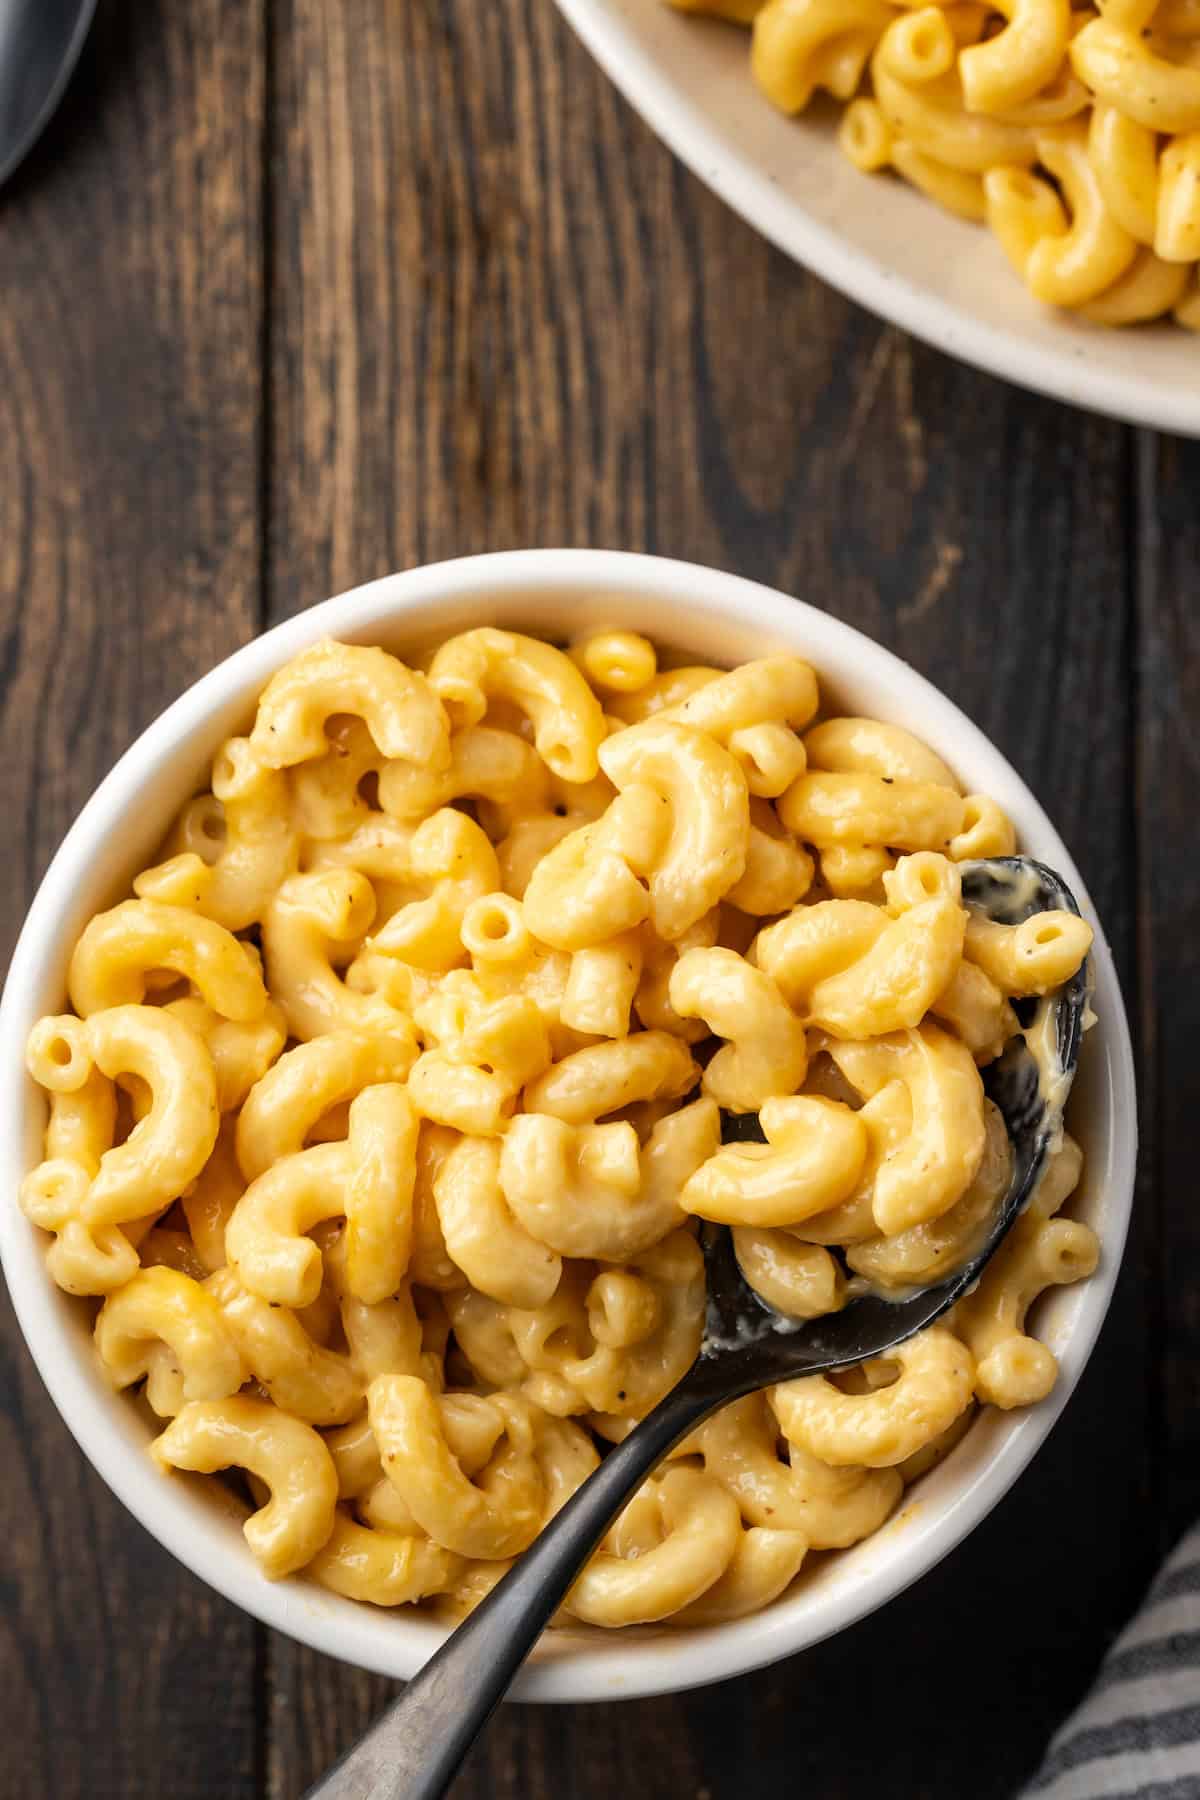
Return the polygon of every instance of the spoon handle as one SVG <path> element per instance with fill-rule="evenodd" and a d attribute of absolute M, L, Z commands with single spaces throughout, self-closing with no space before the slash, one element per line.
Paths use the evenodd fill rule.
<path fill-rule="evenodd" d="M 445 1792 L 472 1745 L 585 1562 L 631 1494 L 675 1444 L 713 1409 L 717 1402 L 708 1383 L 692 1384 L 686 1377 L 621 1444 L 615 1447 L 477 1609 L 464 1621 L 366 1734 L 309 1792 L 306 1800 L 438 1800 Z"/>

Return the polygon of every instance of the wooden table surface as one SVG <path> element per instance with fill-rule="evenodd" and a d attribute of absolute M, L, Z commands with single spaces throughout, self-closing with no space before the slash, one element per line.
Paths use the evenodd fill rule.
<path fill-rule="evenodd" d="M 4 955 L 53 848 L 100 776 L 169 699 L 262 627 L 376 574 L 459 553 L 541 543 L 621 546 L 708 561 L 775 584 L 870 632 L 932 678 L 991 734 L 1043 799 L 1081 865 L 1114 944 L 1140 1049 L 1143 1143 L 1137 1225 L 1114 1309 L 1079 1393 L 1032 1471 L 964 1547 L 884 1612 L 804 1656 L 709 1692 L 595 1708 L 505 1708 L 454 1790 L 458 1800 L 734 1800 L 773 1795 L 991 1800 L 1009 1794 L 1090 1675 L 1164 1545 L 1200 1504 L 1200 1234 L 1193 1145 L 1200 1109 L 1200 881 L 1194 824 L 1200 769 L 1200 450 L 1032 398 L 910 342 L 786 262 L 680 169 L 599 75 L 544 0 L 102 0 L 94 35 L 59 119 L 0 202 L 0 785 L 8 836 Z M 84 1462 L 47 1400 L 6 1307 L 0 1429 L 3 1578 L 0 1792 L 7 1800 L 297 1796 L 393 1690 L 260 1628 L 184 1572 L 131 1521 Z"/>

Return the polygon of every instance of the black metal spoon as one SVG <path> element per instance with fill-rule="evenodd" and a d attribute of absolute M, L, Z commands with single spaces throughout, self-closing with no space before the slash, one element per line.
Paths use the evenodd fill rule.
<path fill-rule="evenodd" d="M 15 170 L 55 112 L 76 63 L 92 21 L 97 0 L 2 0 L 0 7 L 0 184 Z"/>
<path fill-rule="evenodd" d="M 703 1240 L 708 1280 L 706 1331 L 698 1358 L 680 1382 L 596 1470 L 477 1609 L 465 1620 L 352 1750 L 309 1793 L 308 1800 L 435 1800 L 444 1793 L 477 1736 L 586 1561 L 634 1490 L 678 1442 L 721 1405 L 776 1382 L 844 1369 L 893 1350 L 942 1316 L 973 1284 L 1030 1197 L 1059 1123 L 1043 1097 L 1039 1071 L 1024 1039 L 1018 1036 L 984 1074 L 986 1091 L 1004 1117 L 1013 1149 L 1012 1179 L 985 1241 L 972 1259 L 943 1281 L 896 1300 L 867 1292 L 837 1312 L 811 1321 L 792 1321 L 771 1310 L 740 1277 L 727 1228 L 706 1226 Z M 962 865 L 964 900 L 1000 922 L 1013 923 L 1050 908 L 1080 910 L 1062 879 L 1042 864 L 1021 858 L 996 858 Z M 1052 999 L 1056 1021 L 1059 1112 L 1078 1062 L 1088 991 L 1087 963 Z"/>

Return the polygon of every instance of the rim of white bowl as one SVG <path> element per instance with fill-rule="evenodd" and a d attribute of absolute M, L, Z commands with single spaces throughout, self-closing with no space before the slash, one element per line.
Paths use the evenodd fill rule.
<path fill-rule="evenodd" d="M 108 1389 L 97 1362 L 79 1354 L 77 1314 L 45 1273 L 44 1238 L 21 1215 L 13 1197 L 24 1168 L 34 1090 L 23 1069 L 24 1040 L 44 1000 L 49 966 L 61 966 L 64 915 L 98 848 L 121 829 L 150 775 L 214 732 L 215 714 L 243 691 L 245 711 L 274 669 L 320 635 L 402 636 L 404 622 L 458 603 L 483 619 L 498 606 L 636 602 L 674 611 L 661 638 L 686 645 L 689 620 L 718 622 L 802 649 L 832 681 L 882 683 L 910 718 L 915 705 L 935 746 L 1010 807 L 1027 847 L 1059 867 L 1095 921 L 1082 879 L 1044 812 L 998 749 L 931 683 L 873 640 L 810 606 L 740 577 L 695 565 L 621 552 L 538 549 L 465 558 L 383 578 L 302 613 L 246 645 L 190 688 L 147 728 L 104 779 L 69 831 L 38 889 L 14 953 L 0 1010 L 0 1157 L 7 1159 L 0 1212 L 0 1253 L 16 1313 L 37 1368 L 62 1417 L 99 1474 L 134 1516 L 186 1567 L 252 1616 L 323 1652 L 392 1677 L 409 1678 L 444 1639 L 447 1628 L 342 1599 L 298 1578 L 271 1584 L 258 1573 L 237 1525 L 184 1481 L 159 1475 L 144 1452 L 145 1429 L 134 1406 Z M 981 1416 L 953 1455 L 922 1484 L 921 1501 L 855 1549 L 825 1563 L 814 1585 L 747 1619 L 688 1633 L 552 1633 L 519 1678 L 512 1697 L 540 1701 L 613 1700 L 688 1689 L 764 1666 L 850 1626 L 909 1586 L 965 1538 L 1030 1462 L 1070 1398 L 1100 1329 L 1115 1285 L 1131 1209 L 1136 1151 L 1136 1104 L 1129 1032 L 1111 953 L 1101 928 L 1093 951 L 1099 1026 L 1089 1038 L 1106 1121 L 1102 1167 L 1088 1170 L 1105 1208 L 1102 1270 L 1078 1290 L 1070 1331 L 1056 1344 L 1062 1372 L 1050 1399 L 1022 1414 Z M 853 1556 L 854 1579 L 838 1576 Z"/>
<path fill-rule="evenodd" d="M 668 70 L 654 61 L 626 28 L 609 0 L 556 0 L 560 10 L 604 72 L 654 132 L 707 187 L 778 248 L 876 315 L 896 324 L 929 345 L 1018 386 L 1104 416 L 1193 437 L 1200 437 L 1200 384 L 1153 385 L 1121 372 L 1118 355 L 1103 361 L 1083 356 L 1077 342 L 1058 351 L 1032 344 L 1019 332 L 984 323 L 856 247 L 814 218 L 751 160 L 717 139 L 703 111 L 685 98 Z"/>

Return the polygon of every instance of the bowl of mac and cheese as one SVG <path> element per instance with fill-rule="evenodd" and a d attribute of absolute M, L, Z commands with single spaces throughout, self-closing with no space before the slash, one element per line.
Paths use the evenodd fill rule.
<path fill-rule="evenodd" d="M 869 309 L 963 360 L 1077 405 L 1185 434 L 1200 435 L 1200 59 L 1200 15 L 1193 0 L 1116 0 L 1072 11 L 1065 0 L 1040 0 L 1024 7 L 923 6 L 912 0 L 558 0 L 562 10 L 604 69 L 662 139 L 715 192 L 779 247 Z"/>
<path fill-rule="evenodd" d="M 753 1668 L 817 1641 L 879 1606 L 949 1551 L 1006 1491 L 1045 1437 L 1083 1369 L 1112 1292 L 1132 1198 L 1135 1123 L 1130 1043 L 1110 953 L 1064 846 L 1016 773 L 965 717 L 911 669 L 855 631 L 793 600 L 712 570 L 618 553 L 546 551 L 473 558 L 390 577 L 306 612 L 232 656 L 170 707 L 115 767 L 69 833 L 38 894 L 14 956 L 0 1018 L 7 1188 L 0 1243 L 13 1304 L 47 1386 L 82 1448 L 130 1511 L 192 1570 L 262 1620 L 358 1665 L 407 1678 L 699 1352 L 706 1294 L 699 1221 L 729 1224 L 743 1274 L 769 1304 L 798 1319 L 838 1310 L 857 1281 L 897 1293 L 943 1276 L 968 1251 L 1008 1182 L 1008 1142 L 980 1074 L 1090 953 L 1095 1013 L 1061 1139 L 1031 1204 L 974 1293 L 897 1357 L 836 1378 L 789 1382 L 726 1407 L 682 1444 L 624 1510 L 517 1684 L 525 1699 L 613 1698 L 686 1687 Z M 962 866 L 1018 847 L 1062 871 L 1085 915 L 1038 915 L 1036 931 L 990 925 L 962 906 Z"/>

